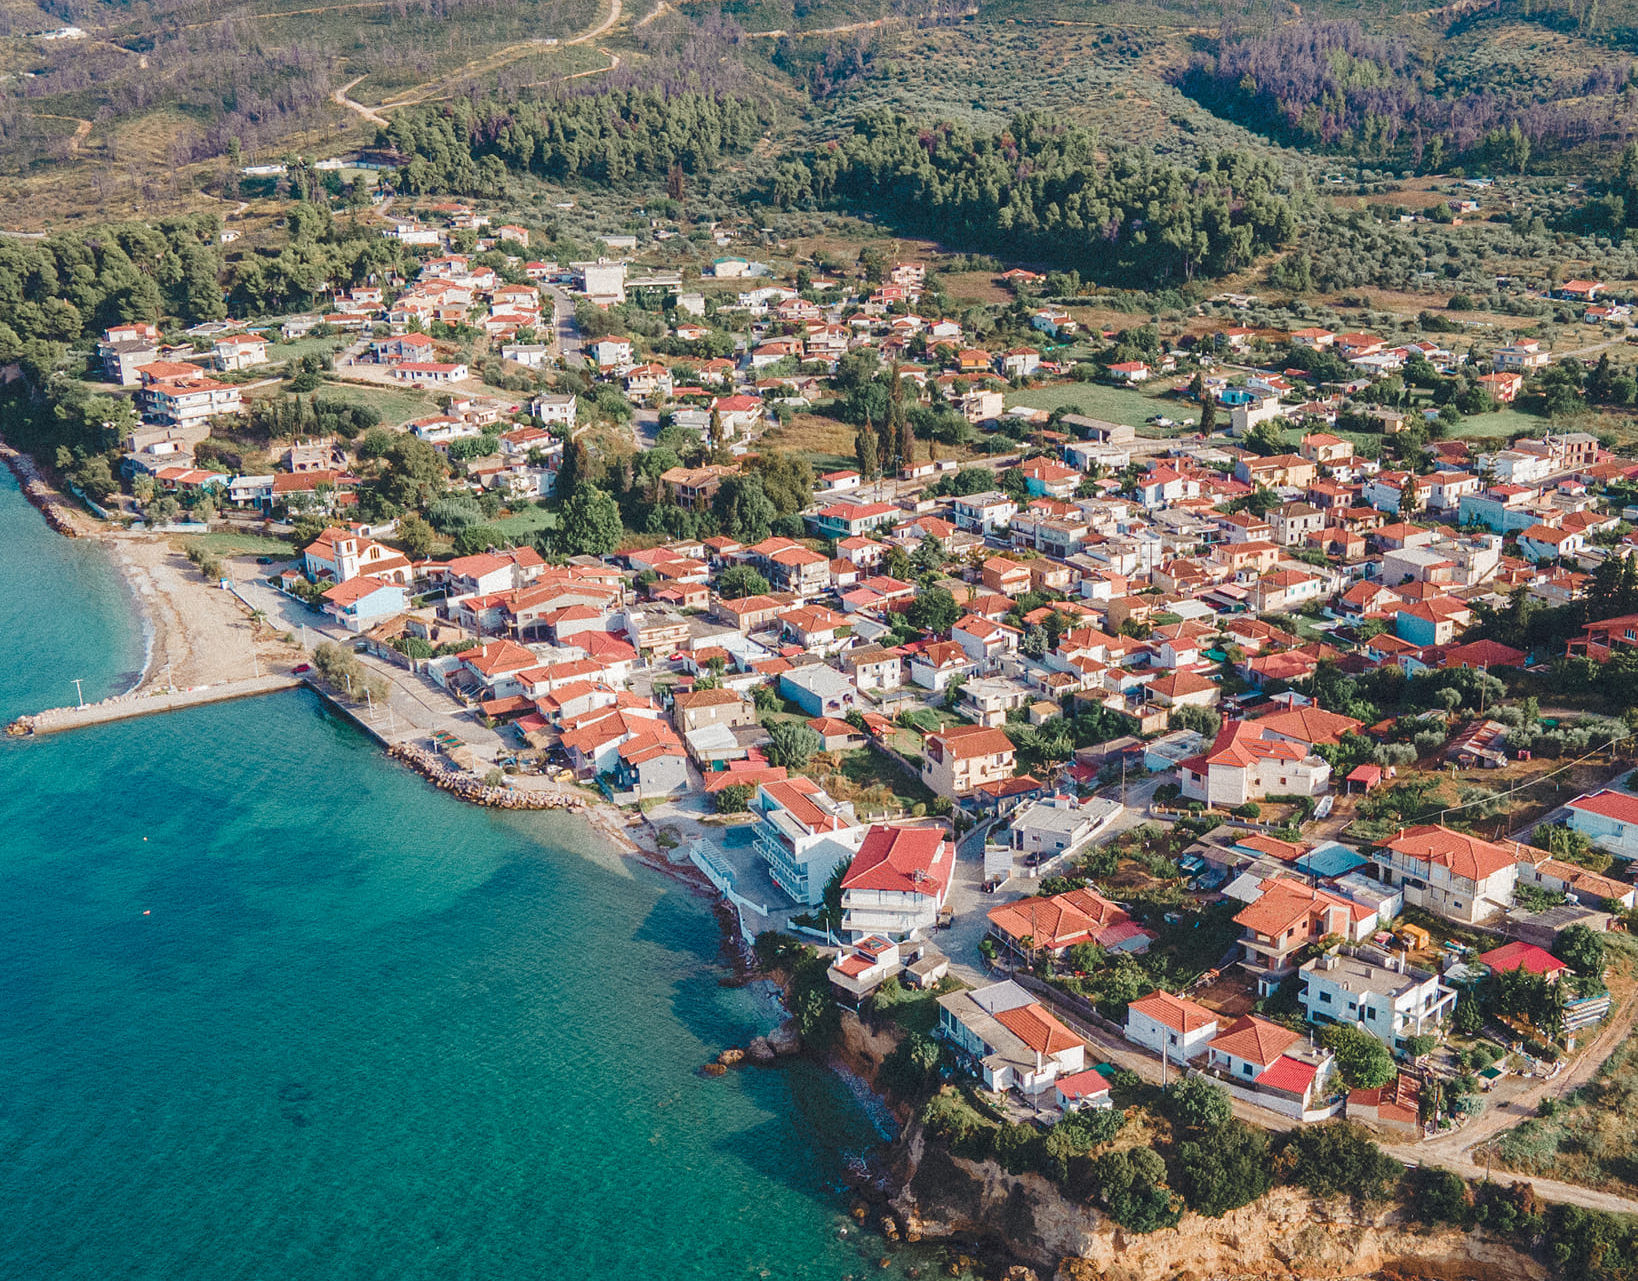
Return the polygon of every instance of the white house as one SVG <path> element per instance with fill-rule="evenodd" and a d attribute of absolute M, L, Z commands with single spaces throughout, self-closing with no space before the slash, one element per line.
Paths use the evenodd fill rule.
<path fill-rule="evenodd" d="M 940 1010 L 938 1034 L 959 1051 L 988 1088 L 1003 1092 L 1015 1089 L 1027 1097 L 1036 1097 L 1052 1089 L 1059 1077 L 1081 1073 L 1085 1067 L 1085 1044 L 1018 984 L 1007 981 L 984 988 L 950 993 L 938 998 Z"/>
<path fill-rule="evenodd" d="M 1638 796 L 1607 789 L 1581 795 L 1568 803 L 1568 826 L 1584 834 L 1600 847 L 1623 858 L 1638 859 Z"/>
<path fill-rule="evenodd" d="M 1506 847 L 1436 825 L 1423 825 L 1404 829 L 1372 857 L 1378 868 L 1378 878 L 1393 887 L 1403 887 L 1407 904 L 1422 907 L 1448 919 L 1470 924 L 1485 920 L 1512 906 L 1518 861 L 1533 853 L 1520 846 Z"/>
<path fill-rule="evenodd" d="M 1218 1016 L 1195 1002 L 1161 991 L 1156 991 L 1129 1004 L 1124 1034 L 1129 1041 L 1148 1049 L 1174 1063 L 1184 1064 L 1206 1053 L 1218 1030 Z"/>
<path fill-rule="evenodd" d="M 760 785 L 751 808 L 757 816 L 753 839 L 774 883 L 799 904 L 810 907 L 822 904 L 824 891 L 837 867 L 852 860 L 859 848 L 865 829 L 857 823 L 851 802 L 836 802 L 816 783 L 806 777 L 799 776 Z"/>
<path fill-rule="evenodd" d="M 1330 765 L 1307 746 L 1275 736 L 1274 732 L 1256 722 L 1226 721 L 1211 747 L 1204 753 L 1187 759 L 1178 766 L 1178 778 L 1184 797 L 1214 806 L 1233 807 L 1271 795 L 1321 795 L 1329 789 Z"/>
<path fill-rule="evenodd" d="M 949 891 L 955 863 L 955 847 L 944 827 L 896 827 L 874 824 L 865 835 L 841 883 L 844 933 L 855 939 L 875 933 L 897 939 L 923 936 L 935 926 Z"/>
<path fill-rule="evenodd" d="M 1081 801 L 1066 795 L 1055 795 L 1031 802 L 1014 812 L 1009 821 L 1012 848 L 1038 864 L 1077 854 L 1086 848 L 1124 812 L 1124 806 L 1118 801 L 1096 797 Z"/>
<path fill-rule="evenodd" d="M 213 343 L 213 361 L 220 371 L 234 371 L 266 363 L 266 340 L 258 335 L 238 334 L 216 338 Z"/>
<path fill-rule="evenodd" d="M 1395 955 L 1391 964 L 1378 964 L 1360 955 L 1326 954 L 1301 966 L 1299 1000 L 1309 1021 L 1316 1024 L 1333 1023 L 1364 1028 L 1393 1051 L 1401 1051 L 1407 1038 L 1437 1033 L 1455 1005 L 1456 993 L 1442 984 L 1436 974 L 1403 965 L 1403 954 Z"/>
<path fill-rule="evenodd" d="M 632 346 L 629 340 L 621 338 L 607 337 L 592 342 L 590 349 L 594 360 L 600 370 L 616 370 L 625 368 L 633 363 Z"/>
<path fill-rule="evenodd" d="M 533 417 L 544 425 L 559 424 L 571 429 L 575 426 L 577 404 L 576 397 L 571 394 L 543 393 L 535 397 L 530 406 Z"/>
<path fill-rule="evenodd" d="M 242 409 L 241 391 L 238 386 L 223 384 L 207 377 L 182 376 L 150 382 L 138 395 L 145 405 L 145 417 L 152 421 L 182 427 L 203 423 L 219 416 L 239 413 Z"/>
<path fill-rule="evenodd" d="M 1008 495 L 1000 491 L 986 491 L 981 493 L 956 498 L 954 505 L 955 523 L 959 529 L 990 534 L 1005 526 L 1018 511 L 1017 503 Z"/>

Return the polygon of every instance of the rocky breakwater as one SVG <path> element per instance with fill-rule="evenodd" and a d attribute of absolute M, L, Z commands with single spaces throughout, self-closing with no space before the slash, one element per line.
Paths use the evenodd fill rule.
<path fill-rule="evenodd" d="M 523 791 L 503 786 L 492 786 L 473 774 L 451 767 L 434 753 L 407 743 L 398 743 L 388 747 L 388 755 L 406 764 L 437 787 L 467 802 L 501 809 L 520 810 L 583 810 L 587 803 L 583 798 L 563 793 Z"/>
<path fill-rule="evenodd" d="M 39 510 L 50 528 L 68 537 L 78 537 L 79 530 L 75 522 L 75 510 L 66 503 L 56 489 L 47 482 L 32 459 L 4 442 L 0 442 L 0 459 L 14 474 L 26 499 Z"/>
<path fill-rule="evenodd" d="M 974 1252 L 1022 1266 L 1059 1281 L 1156 1281 L 1160 1278 L 1209 1277 L 1352 1278 L 1383 1275 L 1451 1281 L 1543 1281 L 1550 1273 L 1541 1263 L 1501 1240 L 1452 1228 L 1429 1228 L 1409 1220 L 1401 1206 L 1359 1206 L 1345 1199 L 1319 1200 L 1295 1188 L 1278 1188 L 1260 1200 L 1213 1220 L 1188 1212 L 1177 1227 L 1146 1234 L 1132 1233 L 1036 1174 L 1011 1175 L 994 1161 L 974 1162 L 953 1156 L 914 1125 L 904 1136 L 895 1155 L 891 1208 L 901 1232 L 924 1239 L 968 1243 Z"/>

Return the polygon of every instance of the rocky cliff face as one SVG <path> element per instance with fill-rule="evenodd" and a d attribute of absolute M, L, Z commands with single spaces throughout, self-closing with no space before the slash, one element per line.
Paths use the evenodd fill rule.
<path fill-rule="evenodd" d="M 1144 1235 L 1131 1234 L 1092 1208 L 1069 1200 L 1057 1187 L 1036 1175 L 1012 1176 L 993 1162 L 973 1163 L 953 1156 L 912 1127 L 900 1141 L 895 1169 L 897 1193 L 891 1204 L 904 1229 L 925 1239 L 954 1238 L 974 1242 L 987 1253 L 1015 1259 L 1058 1281 L 1170 1281 L 1185 1278 L 1349 1278 L 1380 1276 L 1458 1281 L 1544 1281 L 1549 1272 L 1538 1262 L 1503 1243 L 1453 1229 L 1430 1230 L 1407 1222 L 1397 1208 L 1359 1212 L 1347 1201 L 1320 1202 L 1294 1189 L 1280 1188 L 1258 1202 L 1215 1220 L 1187 1213 L 1177 1228 Z"/>

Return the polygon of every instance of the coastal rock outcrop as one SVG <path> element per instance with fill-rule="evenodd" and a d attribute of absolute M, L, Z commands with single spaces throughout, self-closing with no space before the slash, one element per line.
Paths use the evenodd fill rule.
<path fill-rule="evenodd" d="M 33 459 L 0 440 L 0 459 L 14 474 L 26 499 L 40 511 L 47 525 L 56 532 L 71 538 L 80 535 L 75 521 L 76 511 L 66 504 L 42 474 Z"/>
<path fill-rule="evenodd" d="M 776 1029 L 767 1036 L 766 1040 L 778 1056 L 790 1056 L 799 1053 L 801 1048 L 801 1038 L 794 1019 L 787 1019 Z"/>
<path fill-rule="evenodd" d="M 1141 1235 L 1126 1231 L 1091 1206 L 1073 1201 L 1052 1183 L 1034 1174 L 1011 1175 L 994 1162 L 971 1162 L 952 1155 L 913 1126 L 899 1143 L 894 1172 L 897 1193 L 891 1202 L 902 1231 L 930 1239 L 951 1238 L 982 1243 L 1001 1257 L 1060 1281 L 1152 1281 L 1156 1278 L 1270 1274 L 1299 1278 L 1345 1278 L 1395 1272 L 1411 1277 L 1484 1281 L 1543 1281 L 1549 1270 L 1503 1241 L 1451 1228 L 1432 1229 L 1407 1221 L 1400 1207 L 1357 1207 L 1345 1200 L 1320 1201 L 1297 1189 L 1280 1187 L 1259 1201 L 1214 1220 L 1188 1213 L 1176 1228 Z"/>
<path fill-rule="evenodd" d="M 759 1036 L 753 1039 L 747 1048 L 746 1053 L 748 1057 L 753 1063 L 764 1066 L 770 1065 L 775 1062 L 777 1055 L 768 1038 Z"/>

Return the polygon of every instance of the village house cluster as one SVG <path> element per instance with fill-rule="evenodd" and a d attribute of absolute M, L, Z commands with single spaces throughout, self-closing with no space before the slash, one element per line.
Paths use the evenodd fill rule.
<path fill-rule="evenodd" d="M 841 360 L 868 349 L 912 396 L 1019 442 L 1017 451 L 958 460 L 909 450 L 900 467 L 825 470 L 794 526 L 745 544 L 725 535 L 630 540 L 618 554 L 548 559 L 527 546 L 416 560 L 392 547 L 392 525 L 357 521 L 349 454 L 329 439 L 295 441 L 273 475 L 230 476 L 192 462 L 214 419 L 242 411 L 236 374 L 266 363 L 267 339 L 238 331 L 209 335 L 210 357 L 181 360 L 148 324 L 109 329 L 101 354 L 108 380 L 134 388 L 144 418 L 127 443 L 127 470 L 269 515 L 321 511 L 331 523 L 278 578 L 379 659 L 411 669 L 555 770 L 624 804 L 663 803 L 741 816 L 740 872 L 702 845 L 699 858 L 726 889 L 752 865 L 761 895 L 832 948 L 834 993 L 854 1006 L 891 980 L 932 988 L 974 958 L 944 953 L 943 931 L 970 925 L 1008 977 L 938 996 L 940 1036 L 984 1084 L 1049 1114 L 1109 1105 L 1109 1083 L 1086 1056 L 1101 1035 L 1178 1070 L 1207 1072 L 1246 1102 L 1301 1121 L 1349 1113 L 1385 1126 L 1420 1124 L 1412 1070 L 1382 1089 L 1345 1091 L 1320 1028 L 1361 1028 L 1406 1065 L 1445 1032 L 1462 987 L 1484 971 L 1558 975 L 1553 941 L 1575 924 L 1601 928 L 1636 900 L 1633 886 L 1511 839 L 1486 840 L 1444 822 L 1413 822 L 1378 840 L 1290 839 L 1259 820 L 1265 806 L 1294 809 L 1297 829 L 1391 786 L 1396 768 L 1356 749 L 1404 744 L 1403 727 L 1328 711 L 1311 690 L 1318 673 L 1515 671 L 1554 657 L 1467 635 L 1485 607 L 1581 600 L 1596 575 L 1638 553 L 1618 492 L 1638 471 L 1588 433 L 1549 431 L 1486 448 L 1435 438 L 1396 462 L 1363 455 L 1358 421 L 1389 442 L 1413 425 L 1409 412 L 1351 399 L 1414 361 L 1452 371 L 1452 351 L 1309 327 L 1278 336 L 1289 347 L 1336 354 L 1353 376 L 1321 386 L 1298 369 L 1231 371 L 1263 334 L 1236 327 L 1145 360 L 1114 360 L 1101 374 L 1128 388 L 1194 365 L 1198 405 L 1221 411 L 1222 434 L 1149 437 L 1120 422 L 1006 406 L 1006 385 L 1066 371 L 1033 345 L 979 345 L 954 319 L 919 314 L 926 266 L 898 261 L 860 293 L 823 278 L 792 289 L 749 258 L 720 257 L 701 276 L 710 296 L 614 257 L 563 265 L 525 259 L 529 234 L 454 207 L 435 212 L 509 254 L 529 284 L 508 283 L 472 255 L 435 252 L 410 280 L 346 290 L 325 314 L 285 322 L 285 340 L 325 327 L 358 335 L 348 359 L 377 378 L 447 392 L 439 413 L 396 425 L 446 454 L 460 441 L 493 436 L 496 453 L 462 467 L 455 486 L 516 501 L 558 498 L 566 444 L 586 429 L 584 400 L 554 389 L 512 399 L 484 392 L 433 325 L 475 326 L 508 363 L 542 372 L 557 364 L 562 299 L 612 307 L 644 292 L 667 297 L 667 357 L 626 336 L 585 342 L 582 375 L 700 436 L 707 457 L 666 469 L 656 483 L 682 512 L 708 513 L 731 478 L 753 474 L 761 437 L 782 412 L 828 397 Z M 1212 818 L 1177 862 L 1194 897 L 1235 907 L 1236 944 L 1221 966 L 1254 1002 L 1294 991 L 1306 1032 L 1253 1012 L 1220 1013 L 1198 992 L 1155 990 L 1126 1003 L 1123 1021 L 1101 1028 L 1030 976 L 1039 965 L 1164 948 L 1170 923 L 1089 885 L 1037 893 L 1041 882 L 1136 824 Z M 1563 824 L 1623 858 L 1638 855 L 1638 796 L 1612 785 L 1571 801 Z M 1441 717 L 1432 764 L 1479 771 L 1508 765 L 1507 726 L 1483 714 Z M 1420 955 L 1406 912 L 1511 935 L 1476 960 Z M 1533 339 L 1497 346 L 1478 384 L 1503 405 L 1549 357 Z M 1570 648 L 1595 659 L 1638 644 L 1633 616 L 1596 620 Z M 1040 306 L 1027 321 L 1044 345 L 1072 341 L 1081 328 L 1065 311 Z M 835 777 L 893 781 L 893 802 L 867 808 Z M 442 251 L 447 231 L 404 220 L 382 233 Z M 1608 999 L 1573 1007 L 1572 1031 L 1602 1017 Z M 727 355 L 675 354 L 727 334 Z M 1271 453 L 1266 425 L 1298 428 Z M 1038 279 L 1015 269 L 1002 282 L 1023 289 Z"/>

